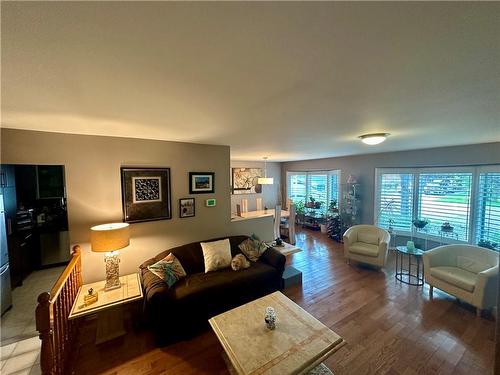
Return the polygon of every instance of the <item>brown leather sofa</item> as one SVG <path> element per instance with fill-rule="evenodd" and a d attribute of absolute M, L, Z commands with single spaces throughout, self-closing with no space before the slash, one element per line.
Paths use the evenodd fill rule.
<path fill-rule="evenodd" d="M 272 248 L 265 251 L 257 262 L 252 262 L 250 268 L 238 271 L 234 271 L 230 268 L 207 273 L 204 272 L 204 260 L 200 242 L 195 242 L 167 250 L 148 260 L 140 265 L 141 280 L 145 298 L 145 310 L 147 322 L 154 334 L 158 345 L 163 345 L 192 336 L 208 326 L 208 319 L 215 315 L 280 289 L 286 259 L 280 252 Z M 178 258 L 187 273 L 187 277 L 180 280 L 170 288 L 160 279 L 148 270 L 147 266 L 153 264 L 172 252 Z M 238 247 L 248 236 L 231 236 L 230 240 L 232 256 L 241 253 Z"/>

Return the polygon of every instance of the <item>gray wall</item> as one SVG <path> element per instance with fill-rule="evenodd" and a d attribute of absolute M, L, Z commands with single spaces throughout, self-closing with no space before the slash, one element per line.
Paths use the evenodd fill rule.
<path fill-rule="evenodd" d="M 351 156 L 288 162 L 282 163 L 282 177 L 283 185 L 286 186 L 286 171 L 326 170 L 341 169 L 341 182 L 344 183 L 350 174 L 356 176 L 358 181 L 361 185 L 362 223 L 373 223 L 375 172 L 375 168 L 394 167 L 435 167 L 442 166 L 496 164 L 500 164 L 500 142 L 491 143 L 405 151 Z"/>
<path fill-rule="evenodd" d="M 121 251 L 121 274 L 136 272 L 140 263 L 162 251 L 177 245 L 233 234 L 248 234 L 255 233 L 265 240 L 271 240 L 273 236 L 272 218 L 230 223 L 230 150 L 228 146 L 220 146 L 112 137 L 76 135 L 7 129 L 3 128 L 1 132 L 1 162 L 11 164 L 56 164 L 65 166 L 70 242 L 82 245 L 83 278 L 85 282 L 103 279 L 105 270 L 102 254 L 91 252 L 89 244 L 90 227 L 97 224 L 122 221 L 120 166 L 171 167 L 172 219 L 131 224 L 131 245 Z M 192 195 L 196 200 L 196 217 L 179 219 L 178 199 L 189 197 L 188 178 L 189 171 L 215 171 L 215 194 L 204 194 Z M 205 208 L 204 201 L 208 198 L 217 198 L 217 207 Z"/>
<path fill-rule="evenodd" d="M 263 206 L 267 206 L 269 208 L 273 208 L 276 206 L 280 189 L 281 173 L 281 163 L 275 162 L 267 162 L 267 177 L 274 177 L 274 185 L 263 185 L 263 192 L 260 194 L 241 194 L 231 195 L 231 212 L 236 213 L 236 204 L 240 203 L 242 199 L 248 199 L 248 207 L 249 211 L 256 209 L 256 198 L 262 198 Z M 262 168 L 264 172 L 264 162 L 254 161 L 231 161 L 231 168 Z"/>

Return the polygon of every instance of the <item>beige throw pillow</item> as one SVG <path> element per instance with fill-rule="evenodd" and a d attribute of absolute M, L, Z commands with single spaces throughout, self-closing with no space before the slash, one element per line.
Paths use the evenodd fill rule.
<path fill-rule="evenodd" d="M 229 267 L 231 263 L 232 258 L 231 253 L 230 242 L 228 238 L 223 240 L 201 243 L 204 259 L 205 273 Z"/>

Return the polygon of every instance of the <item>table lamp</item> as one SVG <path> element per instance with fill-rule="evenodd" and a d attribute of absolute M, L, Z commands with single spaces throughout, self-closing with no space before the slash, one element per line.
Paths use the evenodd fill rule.
<path fill-rule="evenodd" d="M 106 282 L 104 290 L 107 291 L 120 288 L 121 284 L 119 278 L 119 262 L 120 262 L 118 250 L 123 248 L 129 245 L 129 223 L 111 223 L 109 224 L 104 224 L 91 227 L 91 250 L 94 252 L 105 252 L 104 259 L 106 267 Z"/>

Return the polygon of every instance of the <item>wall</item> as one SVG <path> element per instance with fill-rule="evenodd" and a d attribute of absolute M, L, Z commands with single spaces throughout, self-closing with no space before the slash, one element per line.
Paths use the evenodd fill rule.
<path fill-rule="evenodd" d="M 272 239 L 272 219 L 253 220 L 242 223 L 230 223 L 230 183 L 228 171 L 230 167 L 230 150 L 228 146 L 219 146 L 124 138 L 62 134 L 8 129 L 2 128 L 1 133 L 1 162 L 13 164 L 57 164 L 65 165 L 70 241 L 82 245 L 84 283 L 105 278 L 102 254 L 92 253 L 89 246 L 89 227 L 102 223 L 122 221 L 122 213 L 120 177 L 120 166 L 171 167 L 172 207 L 173 219 L 131 224 L 131 245 L 121 251 L 121 274 L 135 272 L 139 264 L 163 250 L 185 243 L 233 234 L 254 232 L 264 239 Z M 189 196 L 188 171 L 215 171 L 215 194 L 192 195 L 196 198 L 196 217 L 179 219 L 178 199 Z M 212 208 L 203 207 L 206 198 L 217 198 L 217 206 Z"/>
<path fill-rule="evenodd" d="M 231 212 L 236 213 L 236 204 L 240 203 L 242 199 L 248 199 L 248 211 L 256 210 L 256 198 L 262 198 L 262 202 L 263 206 L 267 206 L 269 208 L 273 208 L 277 205 L 280 187 L 281 175 L 281 163 L 275 162 L 267 162 L 267 177 L 271 177 L 274 178 L 274 185 L 263 185 L 263 192 L 260 194 L 241 194 L 231 195 Z M 264 162 L 254 161 L 231 161 L 231 168 L 262 168 L 264 173 Z"/>
<path fill-rule="evenodd" d="M 373 223 L 375 172 L 375 168 L 392 167 L 429 167 L 463 165 L 500 164 L 500 142 L 482 144 L 447 147 L 418 150 L 372 154 L 320 159 L 282 163 L 282 180 L 286 187 L 286 171 L 322 170 L 340 169 L 342 184 L 346 181 L 349 174 L 353 174 L 361 185 L 362 217 L 362 223 Z"/>

